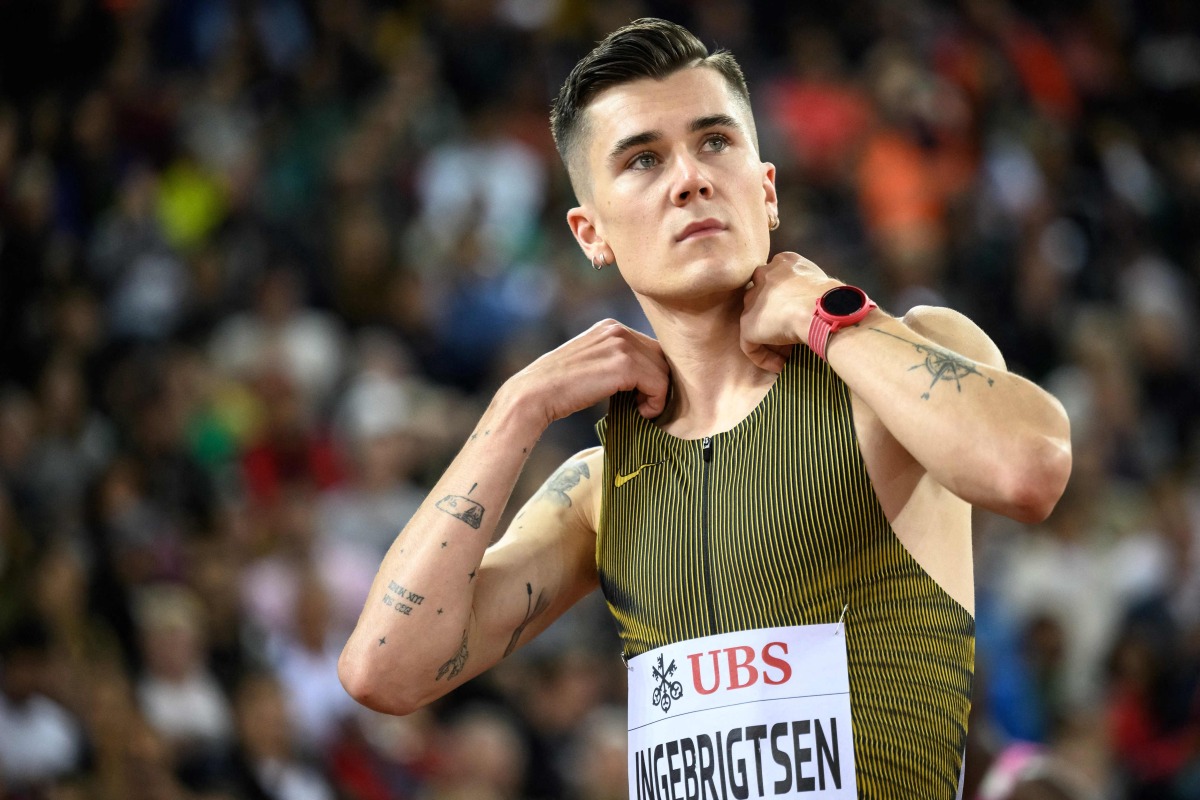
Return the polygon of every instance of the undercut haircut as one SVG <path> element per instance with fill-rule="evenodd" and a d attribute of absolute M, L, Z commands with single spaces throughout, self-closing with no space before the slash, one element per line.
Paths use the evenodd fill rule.
<path fill-rule="evenodd" d="M 748 89 L 741 67 L 729 51 L 720 48 L 712 52 L 692 33 L 678 24 L 657 18 L 641 18 L 611 33 L 575 65 L 562 86 L 553 105 L 550 117 L 552 133 L 558 152 L 566 167 L 577 196 L 589 185 L 582 146 L 587 134 L 586 109 L 596 96 L 607 89 L 643 78 L 664 79 L 681 69 L 701 66 L 714 69 L 723 77 L 736 98 L 744 104 L 750 118 L 751 138 L 755 139 Z"/>

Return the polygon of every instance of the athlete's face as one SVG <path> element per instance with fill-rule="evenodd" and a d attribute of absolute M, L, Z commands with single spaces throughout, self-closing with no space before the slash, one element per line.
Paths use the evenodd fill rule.
<path fill-rule="evenodd" d="M 716 69 L 700 67 L 682 69 L 663 80 L 642 79 L 611 88 L 599 94 L 587 108 L 585 149 L 591 189 L 581 205 L 567 215 L 573 231 L 589 257 L 606 245 L 632 289 L 640 295 L 660 301 L 686 302 L 745 286 L 755 267 L 766 262 L 769 251 L 769 218 L 777 212 L 774 165 L 760 161 L 755 146 L 749 108 L 735 96 Z"/>

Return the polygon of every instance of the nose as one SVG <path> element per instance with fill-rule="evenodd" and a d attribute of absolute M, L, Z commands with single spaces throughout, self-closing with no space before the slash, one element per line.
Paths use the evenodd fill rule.
<path fill-rule="evenodd" d="M 702 165 L 690 154 L 681 154 L 675 160 L 675 173 L 672 192 L 673 202 L 678 206 L 683 206 L 698 197 L 709 199 L 713 196 L 714 188 L 711 181 Z"/>

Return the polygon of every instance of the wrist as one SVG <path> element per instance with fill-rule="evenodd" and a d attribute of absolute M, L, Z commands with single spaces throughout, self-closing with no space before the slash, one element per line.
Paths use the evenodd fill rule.
<path fill-rule="evenodd" d="M 824 361 L 827 356 L 827 348 L 832 337 L 840 331 L 858 324 L 878 306 L 860 288 L 845 284 L 836 284 L 828 289 L 817 298 L 810 313 L 806 344 Z"/>
<path fill-rule="evenodd" d="M 486 413 L 489 424 L 495 427 L 508 429 L 536 441 L 549 426 L 553 419 L 535 394 L 526 390 L 522 383 L 515 376 L 504 383 L 495 393 Z"/>

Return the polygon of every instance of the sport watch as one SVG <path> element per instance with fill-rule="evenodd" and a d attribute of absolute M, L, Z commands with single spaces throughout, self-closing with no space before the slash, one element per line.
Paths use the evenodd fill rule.
<path fill-rule="evenodd" d="M 831 334 L 862 321 L 872 309 L 877 308 L 877 304 L 871 300 L 862 289 L 849 285 L 842 285 L 830 289 L 817 300 L 808 333 L 808 346 L 821 358 L 825 361 L 827 344 Z"/>

